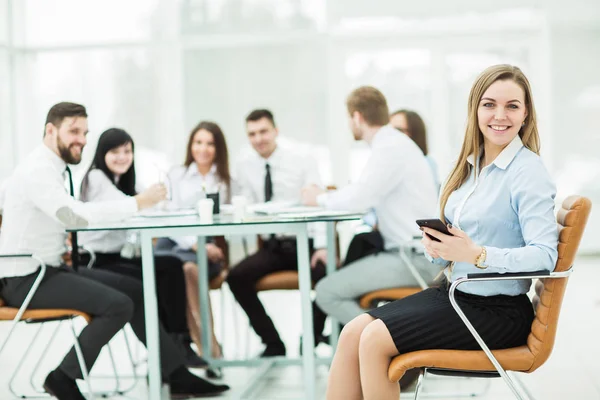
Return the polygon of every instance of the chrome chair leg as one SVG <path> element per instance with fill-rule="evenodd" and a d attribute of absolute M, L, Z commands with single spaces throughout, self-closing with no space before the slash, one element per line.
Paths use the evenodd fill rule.
<path fill-rule="evenodd" d="M 126 349 L 131 366 L 132 370 L 132 376 L 127 376 L 127 378 L 131 378 L 133 381 L 131 385 L 123 389 L 119 387 L 118 394 L 123 395 L 132 390 L 136 386 L 138 378 L 137 371 L 136 372 L 137 366 L 134 360 L 129 340 L 126 333 L 125 329 L 122 329 Z M 117 372 L 115 368 L 115 375 Z"/>
<path fill-rule="evenodd" d="M 89 397 L 88 400 L 93 400 L 94 398 L 89 375 L 85 361 L 79 342 L 77 334 L 75 330 L 74 322 L 72 317 L 71 322 L 71 329 L 73 334 L 74 342 L 75 349 L 80 366 L 83 377 L 87 385 L 88 393 Z"/>
<path fill-rule="evenodd" d="M 115 386 L 114 393 L 116 394 L 120 393 L 120 387 L 121 383 L 120 381 L 116 363 L 113 355 L 111 343 L 109 342 L 107 345 L 107 349 L 110 361 L 114 374 Z"/>
<path fill-rule="evenodd" d="M 35 342 L 41 331 L 43 327 L 41 323 L 37 330 L 31 343 L 27 348 L 25 352 L 19 361 L 13 373 L 9 382 L 9 389 L 12 394 L 18 397 L 22 398 L 27 397 L 22 393 L 18 393 L 14 385 L 16 378 L 23 365 L 25 361 L 28 357 L 33 347 Z"/>
<path fill-rule="evenodd" d="M 415 389 L 415 395 L 414 400 L 418 400 L 420 390 L 422 389 L 427 371 L 427 369 L 423 367 L 420 371 L 417 381 Z"/>
<path fill-rule="evenodd" d="M 59 320 L 45 348 L 39 358 L 35 367 L 32 371 L 30 375 L 30 385 L 36 392 L 41 393 L 45 393 L 44 389 L 40 386 L 36 387 L 34 380 L 39 368 L 42 364 L 42 361 L 45 360 L 49 350 L 52 346 L 52 344 L 58 333 L 62 325 L 63 320 Z M 35 342 L 37 337 L 31 342 L 30 347 L 32 347 Z"/>
<path fill-rule="evenodd" d="M 535 400 L 535 398 L 528 389 L 527 387 L 520 378 L 518 374 L 518 373 L 510 371 L 512 372 L 508 374 L 511 375 L 521 390 L 521 392 L 525 394 L 528 400 Z"/>

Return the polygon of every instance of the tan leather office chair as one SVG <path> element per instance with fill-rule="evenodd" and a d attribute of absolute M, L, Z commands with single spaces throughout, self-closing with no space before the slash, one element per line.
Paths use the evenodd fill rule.
<path fill-rule="evenodd" d="M 284 271 L 280 271 L 274 272 L 265 276 L 256 283 L 256 292 L 274 290 L 298 290 L 299 288 L 298 272 L 294 270 L 288 270 Z M 336 251 L 339 259 L 339 242 L 336 237 Z M 259 249 L 263 245 L 262 240 L 259 235 L 258 244 Z M 315 284 L 313 281 L 311 287 L 314 289 Z"/>
<path fill-rule="evenodd" d="M 370 309 L 376 307 L 380 301 L 392 301 L 404 298 L 423 290 L 421 287 L 402 287 L 400 288 L 393 288 L 377 290 L 366 294 L 359 298 L 359 303 L 362 309 Z"/>
<path fill-rule="evenodd" d="M 409 296 L 426 289 L 428 285 L 411 261 L 407 252 L 418 246 L 415 242 L 420 241 L 421 237 L 417 236 L 403 246 L 400 251 L 402 252 L 400 255 L 403 259 L 409 272 L 413 275 L 418 284 L 417 286 L 411 287 L 388 288 L 376 290 L 365 294 L 359 298 L 359 304 L 362 308 L 367 310 L 377 307 L 378 303 L 382 301 L 395 301 Z"/>
<path fill-rule="evenodd" d="M 93 318 L 88 314 L 76 310 L 66 309 L 41 309 L 27 310 L 29 304 L 44 276 L 46 271 L 46 267 L 43 261 L 34 255 L 28 254 L 13 255 L 3 254 L 0 258 L 32 258 L 40 264 L 40 271 L 33 285 L 20 308 L 10 307 L 0 297 L 0 321 L 12 321 L 12 324 L 7 335 L 2 342 L 0 346 L 0 355 L 14 332 L 17 325 L 21 321 L 29 323 L 66 320 L 70 320 L 77 357 L 90 394 L 92 393 L 88 372 L 86 367 L 73 323 L 73 319 L 78 316 L 83 317 L 88 324 Z M 9 387 L 11 391 L 15 396 L 24 398 L 31 397 L 21 393 L 16 393 L 12 385 L 15 375 L 11 379 Z M 23 360 L 22 359 L 15 372 L 19 370 Z"/>
<path fill-rule="evenodd" d="M 446 350 L 423 350 L 400 355 L 394 358 L 389 365 L 388 376 L 390 381 L 397 382 L 409 368 L 422 368 L 422 374 L 417 384 L 415 399 L 417 399 L 426 373 L 459 376 L 496 377 L 501 376 L 518 399 L 523 399 L 516 386 L 531 397 L 515 375 L 518 386 L 505 371 L 514 371 L 531 373 L 544 364 L 549 357 L 553 347 L 563 298 L 571 269 L 591 208 L 591 201 L 585 197 L 571 196 L 564 201 L 557 217 L 559 232 L 558 259 L 553 273 L 542 271 L 538 273 L 498 274 L 488 273 L 471 274 L 467 277 L 453 283 L 450 290 L 451 300 L 455 289 L 462 283 L 466 282 L 508 279 L 539 279 L 535 286 L 537 294 L 533 301 L 536 313 L 527 344 L 514 348 L 490 351 L 454 301 L 453 306 L 474 337 L 482 347 L 482 351 Z"/>

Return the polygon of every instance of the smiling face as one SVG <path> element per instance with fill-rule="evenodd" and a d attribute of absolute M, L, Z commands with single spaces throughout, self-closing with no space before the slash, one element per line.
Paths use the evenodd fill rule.
<path fill-rule="evenodd" d="M 216 150 L 214 138 L 212 133 L 205 129 L 199 129 L 195 134 L 191 146 L 191 151 L 193 159 L 198 166 L 206 167 L 210 166 L 214 163 L 215 159 Z"/>
<path fill-rule="evenodd" d="M 278 130 L 268 118 L 264 117 L 254 121 L 247 121 L 246 127 L 249 140 L 255 151 L 263 158 L 268 158 L 275 150 L 277 146 L 276 139 L 278 135 Z"/>
<path fill-rule="evenodd" d="M 478 123 L 479 128 L 484 137 L 484 143 L 486 147 L 490 146 L 502 149 L 508 145 L 518 134 L 527 116 L 527 110 L 525 102 L 525 94 L 523 88 L 512 80 L 498 80 L 491 85 L 484 93 L 479 103 L 477 111 Z"/>
<path fill-rule="evenodd" d="M 133 149 L 132 144 L 133 143 L 129 142 L 114 148 L 108 151 L 105 156 L 105 163 L 107 167 L 111 173 L 118 177 L 126 173 L 130 168 L 133 163 Z"/>
<path fill-rule="evenodd" d="M 88 132 L 87 118 L 83 117 L 65 117 L 58 127 L 51 123 L 47 123 L 46 128 L 46 134 L 44 139 L 51 149 L 62 158 L 65 163 L 70 164 L 79 164 L 82 157 L 82 151 L 87 142 L 86 136 Z"/>

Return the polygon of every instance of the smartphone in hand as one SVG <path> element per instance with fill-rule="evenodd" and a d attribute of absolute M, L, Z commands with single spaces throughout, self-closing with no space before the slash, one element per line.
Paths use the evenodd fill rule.
<path fill-rule="evenodd" d="M 415 222 L 421 227 L 427 227 L 433 229 L 446 235 L 453 236 L 448 230 L 446 224 L 439 219 L 420 219 Z M 428 234 L 427 235 L 430 239 L 435 241 L 440 242 L 440 240 Z"/>

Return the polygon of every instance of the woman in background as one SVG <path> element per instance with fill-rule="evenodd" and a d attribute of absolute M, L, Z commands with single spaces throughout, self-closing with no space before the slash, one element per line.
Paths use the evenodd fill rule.
<path fill-rule="evenodd" d="M 438 176 L 436 163 L 428 154 L 427 135 L 425 123 L 418 113 L 406 109 L 402 109 L 395 112 L 390 115 L 390 124 L 401 132 L 409 136 L 422 151 L 429 163 L 436 186 L 439 190 L 440 184 Z"/>
<path fill-rule="evenodd" d="M 215 123 L 202 120 L 191 132 L 189 136 L 184 164 L 171 170 L 168 175 L 172 199 L 170 208 L 194 208 L 199 200 L 209 194 L 218 193 L 218 201 L 222 204 L 230 203 L 232 182 L 229 169 L 228 151 L 225 137 L 220 127 Z M 183 262 L 183 267 L 188 295 L 187 318 L 191 338 L 198 348 L 198 353 L 202 356 L 203 350 L 201 345 L 202 331 L 199 312 L 198 271 L 196 254 L 197 248 L 196 237 L 180 237 L 160 238 L 156 248 L 162 252 L 169 251 Z M 208 258 L 208 265 L 209 281 L 227 272 L 223 270 L 225 259 L 225 253 L 210 239 L 205 245 Z M 213 358 L 222 358 L 222 351 L 214 332 L 214 324 L 211 324 L 213 328 L 211 334 Z M 219 370 L 209 370 L 209 375 L 220 376 Z"/>
<path fill-rule="evenodd" d="M 118 128 L 111 128 L 101 134 L 92 163 L 82 182 L 80 198 L 83 202 L 112 200 L 136 195 L 136 175 L 134 161 L 134 141 L 127 132 Z M 189 337 L 186 313 L 186 288 L 181 259 L 168 254 L 155 255 L 156 282 L 159 307 L 159 317 L 165 328 L 181 347 L 185 355 L 187 367 L 207 367 L 207 362 L 196 355 L 189 345 L 186 345 L 185 338 Z M 81 244 L 95 252 L 96 258 L 93 268 L 104 269 L 142 279 L 141 260 L 131 248 L 132 244 L 127 241 L 131 234 L 126 231 L 111 230 L 83 232 L 79 234 Z M 89 255 L 82 254 L 82 263 L 89 262 Z"/>

